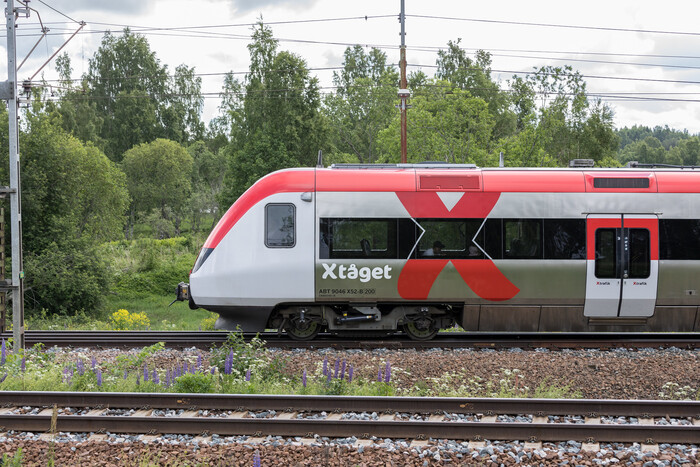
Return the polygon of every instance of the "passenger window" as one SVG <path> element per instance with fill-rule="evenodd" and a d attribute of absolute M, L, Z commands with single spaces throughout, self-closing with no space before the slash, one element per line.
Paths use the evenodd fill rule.
<path fill-rule="evenodd" d="M 270 248 L 291 248 L 295 246 L 295 206 L 292 204 L 270 204 L 265 207 L 265 245 Z"/>
<path fill-rule="evenodd" d="M 544 244 L 545 248 L 544 255 L 545 259 L 586 259 L 586 224 L 584 219 L 544 219 Z"/>
<path fill-rule="evenodd" d="M 700 260 L 700 219 L 659 219 L 660 259 L 685 260 Z"/>
<path fill-rule="evenodd" d="M 503 219 L 504 241 L 504 257 L 516 259 L 542 259 L 542 235 L 541 220 L 537 219 L 513 219 L 515 220 Z"/>
<path fill-rule="evenodd" d="M 421 219 L 417 222 L 425 231 L 420 240 L 418 247 L 418 257 L 423 258 L 472 259 L 480 259 L 484 257 L 481 249 L 474 242 L 475 235 L 479 234 L 475 241 L 483 246 L 483 231 L 479 231 L 483 223 L 483 219 Z"/>
<path fill-rule="evenodd" d="M 338 218 L 340 219 L 321 219 L 319 255 L 321 259 L 360 259 L 364 258 L 393 259 L 397 258 L 397 219 L 365 219 L 361 218 L 349 219 Z"/>

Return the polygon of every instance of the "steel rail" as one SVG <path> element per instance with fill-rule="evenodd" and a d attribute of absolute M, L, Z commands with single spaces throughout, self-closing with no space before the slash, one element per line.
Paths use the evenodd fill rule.
<path fill-rule="evenodd" d="M 377 420 L 367 421 L 351 420 L 264 419 L 248 418 L 161 417 L 57 415 L 56 430 L 63 432 L 83 432 L 110 433 L 219 435 L 288 436 L 358 437 L 403 438 L 424 439 L 433 438 L 478 441 L 488 439 L 523 439 L 531 441 L 558 441 L 579 440 L 595 442 L 696 443 L 700 436 L 700 426 L 680 426 L 674 425 L 654 426 L 632 425 L 512 423 L 411 421 Z M 0 415 L 0 429 L 21 431 L 46 432 L 50 430 L 52 415 Z"/>
<path fill-rule="evenodd" d="M 562 415 L 578 415 L 590 417 L 609 416 L 632 416 L 641 418 L 662 417 L 695 418 L 700 420 L 700 401 L 581 399 L 559 399 L 423 397 L 337 396 L 303 395 L 237 394 L 147 393 L 63 392 L 25 391 L 0 391 L 0 406 L 31 406 L 48 407 L 52 406 L 94 408 L 127 408 L 254 411 L 258 410 L 335 412 L 342 411 L 390 413 L 403 412 L 439 414 L 444 412 L 494 415 L 505 414 Z"/>
<path fill-rule="evenodd" d="M 431 341 L 413 341 L 402 335 L 383 336 L 376 338 L 346 338 L 322 335 L 311 341 L 293 341 L 274 332 L 259 333 L 268 347 L 289 348 L 305 348 L 368 349 L 379 348 L 402 349 L 449 348 L 507 348 L 516 347 L 529 349 L 540 348 L 558 349 L 595 348 L 617 348 L 674 347 L 690 349 L 700 348 L 700 333 L 631 333 L 627 334 L 611 333 L 441 333 Z M 221 331 L 26 331 L 25 336 L 26 345 L 41 343 L 47 346 L 54 346 L 118 348 L 132 348 L 164 342 L 166 346 L 176 348 L 196 347 L 205 348 L 225 342 L 229 333 Z M 9 339 L 12 333 L 0 333 L 0 338 Z M 244 338 L 248 340 L 257 334 L 245 333 Z"/>
<path fill-rule="evenodd" d="M 189 434 L 309 436 L 314 435 L 336 437 L 444 438 L 457 440 L 522 439 L 533 441 L 563 441 L 571 439 L 592 442 L 657 442 L 696 443 L 700 438 L 700 425 L 664 425 L 575 423 L 529 423 L 416 420 L 407 421 L 386 419 L 372 420 L 271 418 L 244 418 L 240 415 L 247 410 L 281 411 L 376 412 L 391 414 L 396 412 L 429 413 L 509 414 L 616 416 L 700 418 L 700 401 L 652 401 L 435 398 L 266 395 L 176 394 L 147 393 L 1 392 L 0 403 L 4 406 L 110 408 L 187 409 L 184 416 L 100 415 L 57 415 L 56 430 L 67 432 L 101 432 L 157 434 Z M 5 410 L 0 415 L 0 429 L 22 431 L 45 432 L 50 430 L 52 416 L 43 411 L 39 415 L 13 414 Z M 214 409 L 236 411 L 238 416 L 216 417 L 197 417 L 193 410 Z"/>

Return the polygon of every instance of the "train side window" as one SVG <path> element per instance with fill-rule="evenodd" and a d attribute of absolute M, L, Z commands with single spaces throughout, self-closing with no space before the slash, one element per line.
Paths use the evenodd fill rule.
<path fill-rule="evenodd" d="M 269 248 L 293 248 L 295 245 L 295 206 L 292 204 L 268 204 L 265 208 L 265 245 Z"/>
<path fill-rule="evenodd" d="M 542 221 L 539 219 L 503 219 L 504 245 L 504 258 L 523 259 L 542 259 Z"/>
<path fill-rule="evenodd" d="M 629 278 L 647 278 L 650 274 L 650 234 L 648 229 L 631 228 L 629 232 Z"/>
<path fill-rule="evenodd" d="M 660 259 L 665 260 L 700 260 L 700 223 L 700 219 L 659 219 L 659 237 Z"/>
<path fill-rule="evenodd" d="M 586 224 L 584 219 L 544 219 L 544 259 L 586 259 Z"/>
<path fill-rule="evenodd" d="M 617 256 L 617 229 L 604 229 L 603 228 L 595 230 L 595 276 L 598 278 L 618 278 L 619 274 L 617 269 L 618 265 Z"/>
<path fill-rule="evenodd" d="M 361 259 L 365 258 L 388 259 L 395 259 L 397 255 L 397 246 L 398 240 L 396 219 L 341 218 L 321 219 L 320 232 L 320 242 L 319 253 L 320 259 Z"/>

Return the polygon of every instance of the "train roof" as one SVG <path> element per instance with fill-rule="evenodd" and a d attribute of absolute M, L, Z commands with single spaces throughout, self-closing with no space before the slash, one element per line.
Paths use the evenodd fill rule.
<path fill-rule="evenodd" d="M 651 192 L 668 193 L 700 193 L 700 170 L 689 168 L 621 168 L 617 169 L 599 168 L 479 168 L 471 164 L 376 164 L 372 165 L 346 164 L 324 169 L 315 169 L 315 191 L 346 191 L 350 192 L 369 191 L 472 191 L 499 192 L 550 192 L 647 193 Z"/>

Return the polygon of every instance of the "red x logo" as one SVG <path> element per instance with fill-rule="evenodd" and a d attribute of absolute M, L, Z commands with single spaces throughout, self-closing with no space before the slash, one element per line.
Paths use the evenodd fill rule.
<path fill-rule="evenodd" d="M 450 261 L 469 288 L 478 296 L 489 301 L 501 301 L 511 299 L 520 291 L 496 266 L 491 259 L 466 260 L 434 259 L 410 259 L 403 267 L 398 279 L 398 292 L 402 298 L 413 300 L 425 300 L 438 276 Z M 436 192 L 396 192 L 397 196 L 413 218 L 486 218 L 500 197 L 500 193 L 465 192 L 450 210 Z"/>

